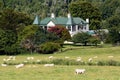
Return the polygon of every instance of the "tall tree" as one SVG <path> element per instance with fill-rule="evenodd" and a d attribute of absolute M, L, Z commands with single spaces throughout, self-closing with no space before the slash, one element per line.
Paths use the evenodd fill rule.
<path fill-rule="evenodd" d="M 5 30 L 11 30 L 15 31 L 19 28 L 21 24 L 27 25 L 31 23 L 32 21 L 29 16 L 26 16 L 28 15 L 21 13 L 13 11 L 15 10 L 10 9 L 6 9 L 2 11 L 0 19 L 0 28 L 1 28 Z"/>
<path fill-rule="evenodd" d="M 69 5 L 69 9 L 73 17 L 80 17 L 84 19 L 89 18 L 90 20 L 90 29 L 94 29 L 94 30 L 102 28 L 100 27 L 101 17 L 101 12 L 98 10 L 100 9 L 98 9 L 93 6 L 88 2 L 82 1 L 83 2 L 79 1 L 76 1 L 78 2 L 73 2 Z"/>
<path fill-rule="evenodd" d="M 112 16 L 113 14 L 114 16 L 115 11 L 119 6 L 120 8 L 120 0 L 106 0 L 101 7 L 102 15 L 102 19 L 106 19 Z"/>
<path fill-rule="evenodd" d="M 119 15 L 115 15 L 111 17 L 107 20 L 107 22 L 108 26 L 107 26 L 109 30 L 109 38 L 112 43 L 113 44 L 120 43 L 120 17 L 119 19 L 120 16 Z"/>

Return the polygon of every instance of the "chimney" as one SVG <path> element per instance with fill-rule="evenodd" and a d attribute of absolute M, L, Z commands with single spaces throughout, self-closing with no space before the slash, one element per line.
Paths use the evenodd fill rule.
<path fill-rule="evenodd" d="M 53 13 L 51 13 L 51 18 L 55 18 L 55 14 Z"/>
<path fill-rule="evenodd" d="M 67 18 L 71 18 L 71 14 L 69 12 L 67 16 L 69 17 Z"/>
<path fill-rule="evenodd" d="M 89 19 L 87 17 L 86 22 L 87 22 L 86 27 L 86 31 L 89 31 Z"/>
<path fill-rule="evenodd" d="M 89 23 L 89 19 L 87 17 L 86 22 Z"/>

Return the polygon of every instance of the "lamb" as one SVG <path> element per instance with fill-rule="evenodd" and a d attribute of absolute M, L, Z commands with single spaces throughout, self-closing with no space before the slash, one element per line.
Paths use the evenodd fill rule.
<path fill-rule="evenodd" d="M 81 74 L 85 73 L 86 70 L 84 69 L 75 69 L 76 74 Z"/>
<path fill-rule="evenodd" d="M 24 64 L 20 64 L 15 66 L 17 68 L 21 68 L 25 65 Z"/>

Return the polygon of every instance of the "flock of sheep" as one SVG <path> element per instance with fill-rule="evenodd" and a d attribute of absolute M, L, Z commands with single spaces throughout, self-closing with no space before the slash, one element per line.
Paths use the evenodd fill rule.
<path fill-rule="evenodd" d="M 77 74 L 81 74 L 85 73 L 86 70 L 84 69 L 75 69 L 75 73 Z M 8 58 L 4 58 L 3 61 L 7 62 L 6 61 L 16 60 L 16 57 L 14 56 L 9 56 Z M 18 68 L 16 69 L 24 67 L 26 65 L 22 63 L 14 66 L 16 67 L 14 68 Z M 44 67 L 52 67 L 56 65 L 53 64 L 44 64 Z M 28 57 L 26 58 L 27 60 L 23 62 L 26 62 L 30 60 L 34 60 L 34 57 Z M 99 58 L 96 56 L 92 58 L 89 58 L 88 60 L 90 63 L 93 59 L 94 58 Z M 82 58 L 81 57 L 77 57 L 76 61 L 81 61 L 82 63 Z M 1 66 L 5 67 L 9 65 L 6 64 L 1 64 Z M 50 59 L 51 59 L 55 58 L 52 56 L 47 57 Z M 113 58 L 115 56 L 108 56 L 109 58 Z M 67 57 L 66 55 L 65 59 L 67 59 L 71 57 Z M 37 62 L 40 62 L 40 60 L 37 60 Z"/>

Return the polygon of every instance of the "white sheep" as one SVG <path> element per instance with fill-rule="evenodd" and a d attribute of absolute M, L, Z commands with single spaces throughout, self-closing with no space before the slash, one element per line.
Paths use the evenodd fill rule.
<path fill-rule="evenodd" d="M 65 56 L 65 59 L 69 59 L 71 57 Z"/>
<path fill-rule="evenodd" d="M 38 59 L 37 62 L 38 62 L 42 61 Z"/>
<path fill-rule="evenodd" d="M 17 68 L 21 68 L 25 65 L 24 64 L 20 64 L 15 66 Z"/>
<path fill-rule="evenodd" d="M 6 67 L 8 65 L 6 64 L 1 64 L 1 66 Z"/>
<path fill-rule="evenodd" d="M 115 56 L 108 56 L 108 58 L 113 58 Z"/>
<path fill-rule="evenodd" d="M 98 56 L 94 56 L 93 58 L 98 58 Z"/>
<path fill-rule="evenodd" d="M 53 64 L 46 64 L 43 66 L 48 67 L 53 67 L 55 65 Z"/>
<path fill-rule="evenodd" d="M 52 59 L 53 57 L 54 56 L 49 56 L 49 59 Z"/>
<path fill-rule="evenodd" d="M 78 62 L 81 61 L 81 58 L 75 60 Z"/>
<path fill-rule="evenodd" d="M 89 58 L 88 61 L 90 62 L 94 59 L 91 58 Z"/>
<path fill-rule="evenodd" d="M 81 74 L 85 73 L 86 70 L 84 69 L 75 69 L 75 73 L 77 74 Z"/>
<path fill-rule="evenodd" d="M 27 60 L 33 60 L 35 58 L 33 57 L 27 57 Z"/>

